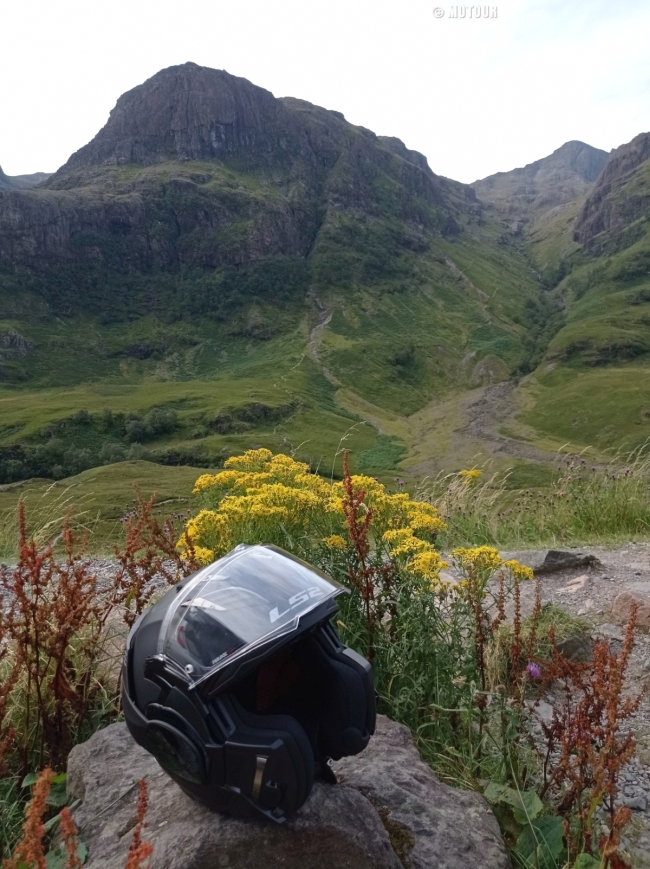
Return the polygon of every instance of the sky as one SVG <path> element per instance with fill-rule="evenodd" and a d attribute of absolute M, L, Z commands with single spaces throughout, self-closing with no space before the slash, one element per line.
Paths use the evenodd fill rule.
<path fill-rule="evenodd" d="M 650 2 L 642 0 L 503 0 L 489 6 L 471 7 L 420 0 L 326 0 L 174 0 L 4 0 L 0 9 L 0 165 L 8 175 L 55 170 L 102 127 L 119 96 L 165 67 L 190 61 L 240 75 L 280 96 L 294 96 L 343 113 L 349 121 L 383 135 L 396 136 L 426 156 L 433 171 L 465 183 L 545 157 L 568 140 L 577 139 L 608 151 L 650 129 Z M 496 10 L 496 17 L 483 18 L 483 9 Z"/>

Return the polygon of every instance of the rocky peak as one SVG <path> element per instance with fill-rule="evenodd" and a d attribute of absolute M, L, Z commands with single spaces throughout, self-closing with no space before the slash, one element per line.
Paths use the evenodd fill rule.
<path fill-rule="evenodd" d="M 261 155 L 287 147 L 287 135 L 291 140 L 296 132 L 296 115 L 268 91 L 244 79 L 219 70 L 188 63 L 163 70 L 119 98 L 106 124 L 89 143 L 73 154 L 49 185 L 58 186 L 57 181 L 71 170 L 98 165 L 151 164 L 168 160 L 184 161 L 221 158 L 236 152 Z"/>
<path fill-rule="evenodd" d="M 608 157 L 607 152 L 578 141 L 570 141 L 561 146 L 550 155 L 525 166 L 506 172 L 500 172 L 476 182 L 472 185 L 480 199 L 496 204 L 505 205 L 509 211 L 527 215 L 533 213 L 538 215 L 557 206 L 573 202 L 586 191 L 597 177 Z"/>

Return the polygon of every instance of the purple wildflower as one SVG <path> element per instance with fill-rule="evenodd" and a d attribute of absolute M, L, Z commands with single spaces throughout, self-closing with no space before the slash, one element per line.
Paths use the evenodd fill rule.
<path fill-rule="evenodd" d="M 526 667 L 526 670 L 530 677 L 534 679 L 538 679 L 541 678 L 542 673 L 541 669 L 539 665 L 533 662 L 529 662 Z"/>

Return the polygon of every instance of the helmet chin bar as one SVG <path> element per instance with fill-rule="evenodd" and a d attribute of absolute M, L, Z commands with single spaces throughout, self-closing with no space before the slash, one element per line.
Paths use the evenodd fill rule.
<path fill-rule="evenodd" d="M 151 753 L 175 782 L 192 798 L 217 811 L 243 818 L 264 817 L 279 824 L 307 800 L 317 773 L 330 780 L 334 779 L 327 760 L 360 752 L 366 745 L 375 727 L 375 695 L 368 662 L 342 644 L 329 620 L 338 607 L 333 599 L 327 600 L 295 620 L 295 630 L 255 642 L 204 678 L 195 681 L 187 666 L 160 652 L 160 627 L 167 617 L 169 602 L 178 591 L 172 589 L 137 621 L 128 638 L 123 670 L 123 704 L 127 726 L 136 741 Z"/>

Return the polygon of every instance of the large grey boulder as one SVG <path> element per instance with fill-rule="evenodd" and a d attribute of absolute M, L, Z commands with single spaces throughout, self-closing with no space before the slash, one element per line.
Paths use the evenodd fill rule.
<path fill-rule="evenodd" d="M 528 550 L 524 551 L 501 552 L 500 556 L 505 560 L 515 559 L 520 563 L 531 568 L 535 575 L 584 567 L 596 567 L 600 565 L 599 561 L 594 555 L 568 551 L 548 550 Z"/>
<path fill-rule="evenodd" d="M 150 801 L 144 837 L 153 844 L 152 869 L 238 869 L 345 869 L 509 869 L 511 864 L 491 810 L 480 795 L 451 788 L 440 783 L 418 755 L 407 728 L 379 716 L 377 732 L 363 755 L 336 763 L 339 785 L 316 783 L 307 803 L 282 826 L 225 818 L 194 803 L 164 773 L 150 755 L 133 742 L 124 724 L 111 725 L 72 751 L 68 764 L 68 789 L 71 796 L 84 800 L 74 813 L 80 836 L 90 852 L 85 869 L 123 869 L 136 819 L 137 783 L 143 777 L 148 785 Z"/>

